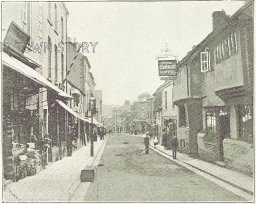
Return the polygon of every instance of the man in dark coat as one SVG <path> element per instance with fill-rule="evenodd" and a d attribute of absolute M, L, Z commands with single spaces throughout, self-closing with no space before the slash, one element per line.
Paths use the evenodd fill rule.
<path fill-rule="evenodd" d="M 178 140 L 176 136 L 175 135 L 172 139 L 171 143 L 173 156 L 173 159 L 176 159 L 176 155 L 178 146 Z"/>
<path fill-rule="evenodd" d="M 150 140 L 148 132 L 147 132 L 145 137 L 144 138 L 145 151 L 147 155 L 149 151 L 149 140 Z"/>
<path fill-rule="evenodd" d="M 97 141 L 97 137 L 98 135 L 96 129 L 93 129 L 93 133 L 94 141 Z"/>

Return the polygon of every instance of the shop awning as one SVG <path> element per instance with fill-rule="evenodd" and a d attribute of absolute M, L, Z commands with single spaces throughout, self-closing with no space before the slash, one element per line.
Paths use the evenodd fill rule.
<path fill-rule="evenodd" d="M 94 116 L 93 118 L 93 124 L 99 127 L 103 127 L 103 125 L 101 123 L 100 124 Z M 86 119 L 90 121 L 90 123 L 92 123 L 91 118 Z"/>
<path fill-rule="evenodd" d="M 89 119 L 88 118 L 81 117 L 79 118 L 85 122 L 90 123 L 91 123 Z"/>
<path fill-rule="evenodd" d="M 56 92 L 57 92 L 58 95 L 65 98 L 73 98 L 73 97 L 69 95 L 51 83 L 45 78 L 33 69 L 14 58 L 3 52 L 2 53 L 2 64 L 12 69 L 12 70 L 16 71 L 39 84 L 40 84 L 44 87 L 48 88 Z"/>
<path fill-rule="evenodd" d="M 83 117 L 82 117 L 68 106 L 66 104 L 59 100 L 56 100 L 57 103 L 71 114 L 75 117 L 85 122 L 90 123 L 91 123 L 91 120 L 87 118 Z"/>
<path fill-rule="evenodd" d="M 225 104 L 220 98 L 215 95 L 211 95 L 207 96 L 207 97 L 203 99 L 203 108 L 208 108 L 221 107 L 225 106 Z"/>
<path fill-rule="evenodd" d="M 74 111 L 64 103 L 62 101 L 58 100 L 56 100 L 57 103 L 66 110 L 74 116 L 74 117 L 79 118 L 81 117 Z"/>

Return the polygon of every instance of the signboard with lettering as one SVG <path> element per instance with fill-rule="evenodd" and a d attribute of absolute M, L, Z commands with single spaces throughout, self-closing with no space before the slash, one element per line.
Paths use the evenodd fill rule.
<path fill-rule="evenodd" d="M 176 76 L 171 76 L 167 77 L 161 77 L 160 80 L 175 80 L 176 78 Z"/>
<path fill-rule="evenodd" d="M 28 43 L 30 39 L 30 36 L 21 29 L 16 23 L 12 22 L 9 27 L 6 35 L 4 40 L 4 44 L 6 47 L 10 47 L 22 53 L 22 54 L 24 53 Z"/>
<path fill-rule="evenodd" d="M 177 61 L 175 60 L 160 60 L 159 58 L 158 62 L 159 76 L 176 76 L 176 67 Z"/>

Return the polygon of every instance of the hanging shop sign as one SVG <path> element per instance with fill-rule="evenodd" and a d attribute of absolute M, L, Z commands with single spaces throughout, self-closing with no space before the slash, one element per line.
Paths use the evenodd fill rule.
<path fill-rule="evenodd" d="M 158 62 L 159 76 L 168 77 L 172 77 L 176 76 L 176 67 L 177 61 L 175 60 L 163 60 L 159 59 Z"/>

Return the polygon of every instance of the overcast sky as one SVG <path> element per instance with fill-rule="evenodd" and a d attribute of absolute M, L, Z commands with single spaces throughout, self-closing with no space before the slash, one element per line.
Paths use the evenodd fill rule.
<path fill-rule="evenodd" d="M 165 46 L 166 42 L 175 55 L 181 60 L 192 47 L 204 39 L 212 30 L 212 11 L 225 9 L 227 14 L 231 15 L 241 7 L 244 3 L 242 1 L 186 2 L 154 2 L 150 3 L 142 2 L 130 3 L 124 2 L 120 3 L 112 2 L 78 2 L 66 3 L 68 9 L 70 13 L 68 21 L 68 36 L 75 37 L 77 42 L 98 42 L 94 53 L 84 53 L 89 59 L 96 84 L 96 89 L 101 89 L 103 92 L 103 103 L 121 105 L 127 99 L 132 101 L 136 100 L 139 94 L 145 92 L 153 94 L 159 85 L 164 82 L 159 79 L 156 57 Z"/>

